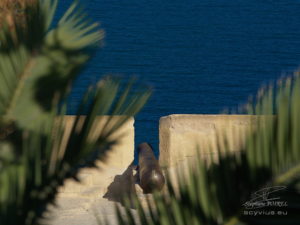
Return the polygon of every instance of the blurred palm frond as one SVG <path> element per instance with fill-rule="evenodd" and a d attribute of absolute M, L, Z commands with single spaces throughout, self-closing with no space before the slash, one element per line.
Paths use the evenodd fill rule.
<path fill-rule="evenodd" d="M 84 13 L 77 3 L 73 3 L 56 25 L 53 20 L 58 0 L 40 0 L 33 3 L 22 5 L 22 21 L 17 17 L 10 17 L 12 21 L 3 20 L 1 24 L 0 41 L 0 222 L 6 225 L 39 224 L 48 204 L 53 203 L 59 187 L 63 185 L 67 178 L 78 180 L 78 173 L 82 167 L 95 167 L 96 159 L 104 160 L 107 151 L 119 140 L 120 136 L 115 135 L 117 130 L 140 110 L 149 98 L 152 91 L 148 88 L 138 89 L 132 86 L 132 81 L 124 90 L 123 85 L 119 79 L 111 77 L 104 78 L 94 87 L 90 88 L 83 99 L 70 130 L 66 129 L 65 118 L 67 99 L 72 83 L 98 46 L 104 36 L 97 23 L 92 23 Z M 95 133 L 96 127 L 100 124 L 104 126 Z M 0 8 L 5 4 L 1 1 Z"/>

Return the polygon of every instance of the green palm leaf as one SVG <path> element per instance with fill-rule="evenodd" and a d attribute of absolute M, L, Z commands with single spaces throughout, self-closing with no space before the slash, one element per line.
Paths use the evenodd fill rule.
<path fill-rule="evenodd" d="M 25 26 L 16 22 L 15 33 L 5 28 L 0 36 L 1 43 L 0 50 L 0 213 L 1 224 L 10 225 L 33 225 L 39 224 L 48 204 L 54 203 L 58 188 L 63 185 L 67 178 L 78 180 L 77 175 L 82 167 L 95 167 L 96 160 L 105 160 L 106 152 L 120 139 L 115 134 L 117 130 L 140 110 L 149 98 L 151 90 L 147 88 L 133 90 L 132 82 L 123 90 L 120 80 L 112 77 L 107 77 L 101 80 L 95 87 L 91 87 L 83 99 L 77 115 L 70 131 L 66 131 L 64 116 L 66 109 L 66 98 L 72 83 L 99 43 L 103 35 L 96 24 L 91 24 L 78 8 L 77 2 L 72 5 L 57 25 L 51 25 L 57 1 L 39 1 L 35 6 L 28 6 L 25 11 Z M 104 124 L 101 130 L 96 129 L 98 123 Z M 81 115 L 86 112 L 86 116 Z"/>
<path fill-rule="evenodd" d="M 72 5 L 57 26 L 49 27 L 52 21 L 56 6 L 57 1 L 41 1 L 36 5 L 27 7 L 25 11 L 25 25 L 15 22 L 16 26 L 16 35 L 7 28 L 2 33 L 1 37 L 0 59 L 1 63 L 0 72 L 0 81 L 1 87 L 0 97 L 1 101 L 0 106 L 1 117 L 4 122 L 8 124 L 13 123 L 20 127 L 33 130 L 41 124 L 48 121 L 53 105 L 55 105 L 65 96 L 72 81 L 78 74 L 80 70 L 90 57 L 91 53 L 103 37 L 103 32 L 99 30 L 98 25 L 89 22 L 86 16 L 81 16 L 80 12 L 76 3 Z"/>
<path fill-rule="evenodd" d="M 83 105 L 88 106 L 88 114 L 85 116 L 78 115 L 74 122 L 70 136 L 67 140 L 60 138 L 64 136 L 64 119 L 56 119 L 54 113 L 51 122 L 51 127 L 40 127 L 44 130 L 40 132 L 32 131 L 27 132 L 17 131 L 22 133 L 22 137 L 19 141 L 19 145 L 22 145 L 20 156 L 13 162 L 2 169 L 0 175 L 0 182 L 1 186 L 0 191 L 0 209 L 1 221 L 6 221 L 6 224 L 36 224 L 38 218 L 42 216 L 46 206 L 49 202 L 53 202 L 58 188 L 63 185 L 64 180 L 68 178 L 73 178 L 77 179 L 77 175 L 80 170 L 80 165 L 84 165 L 90 167 L 95 167 L 96 160 L 100 159 L 104 160 L 107 151 L 118 141 L 118 137 L 112 137 L 116 130 L 122 126 L 128 119 L 136 114 L 149 97 L 150 92 L 147 90 L 140 94 L 140 99 L 133 104 L 128 106 L 122 105 L 126 111 L 132 111 L 128 114 L 124 114 L 124 111 L 119 111 L 119 116 L 112 116 L 100 117 L 106 123 L 102 130 L 95 135 L 95 123 L 99 113 L 107 114 L 117 106 L 121 97 L 115 97 L 110 91 L 115 88 L 115 94 L 121 91 L 119 87 L 120 83 L 113 79 L 105 79 L 98 87 L 94 89 L 91 99 L 92 103 L 86 100 Z M 109 99 L 103 97 L 108 95 L 113 96 Z M 21 214 L 16 218 L 16 210 Z M 11 138 L 16 138 L 14 133 Z M 102 123 L 98 119 L 96 123 Z M 16 140 L 10 144 L 16 144 Z M 102 106 L 106 106 L 104 111 Z M 131 101 L 129 97 L 127 101 Z M 15 202 L 19 202 L 18 206 Z"/>

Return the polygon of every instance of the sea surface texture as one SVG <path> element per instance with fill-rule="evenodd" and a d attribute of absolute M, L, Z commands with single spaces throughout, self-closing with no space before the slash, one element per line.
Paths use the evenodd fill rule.
<path fill-rule="evenodd" d="M 297 69 L 300 64 L 300 0 L 226 0 L 129 0 L 124 1 L 110 0 L 84 0 L 84 4 L 89 15 L 96 21 L 100 21 L 102 28 L 106 31 L 105 45 L 97 53 L 84 72 L 76 82 L 70 98 L 69 114 L 75 113 L 78 104 L 87 87 L 94 83 L 105 74 L 111 74 L 122 75 L 126 80 L 132 76 L 137 76 L 140 83 L 146 83 L 154 88 L 154 93 L 147 105 L 136 119 L 136 143 L 147 141 L 151 143 L 157 152 L 158 146 L 158 130 L 159 118 L 171 114 L 213 114 L 221 112 L 225 108 L 233 108 L 247 101 L 249 95 L 254 95 L 260 86 L 275 80 L 281 76 Z M 67 8 L 71 1 L 64 0 L 59 7 L 60 13 Z"/>

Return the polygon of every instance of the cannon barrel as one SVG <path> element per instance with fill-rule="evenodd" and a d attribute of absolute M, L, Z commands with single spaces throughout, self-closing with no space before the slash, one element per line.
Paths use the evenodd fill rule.
<path fill-rule="evenodd" d="M 143 190 L 145 194 L 150 193 L 151 193 L 155 190 L 156 190 L 160 191 L 163 187 L 165 183 L 165 179 L 161 170 L 158 162 L 154 155 L 152 147 L 147 143 L 141 143 L 138 147 L 139 174 L 140 184 L 140 185 Z"/>

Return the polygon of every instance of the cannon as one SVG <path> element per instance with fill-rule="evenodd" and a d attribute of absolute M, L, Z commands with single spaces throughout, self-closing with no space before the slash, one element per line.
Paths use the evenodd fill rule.
<path fill-rule="evenodd" d="M 145 194 L 151 193 L 156 190 L 158 191 L 162 190 L 163 187 L 165 183 L 165 179 L 158 162 L 155 156 L 154 155 L 152 147 L 147 143 L 142 143 L 138 146 L 137 150 L 138 154 L 138 162 L 139 164 L 138 169 L 140 186 Z"/>

